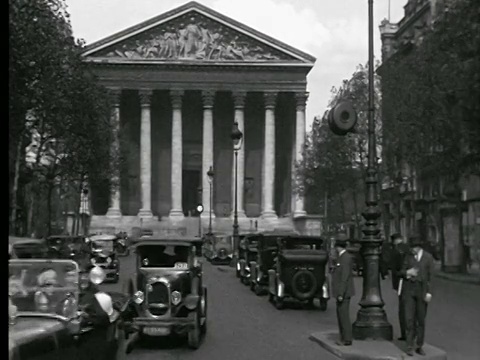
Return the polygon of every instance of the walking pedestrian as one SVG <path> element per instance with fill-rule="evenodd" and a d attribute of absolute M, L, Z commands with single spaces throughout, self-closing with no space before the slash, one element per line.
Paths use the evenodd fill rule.
<path fill-rule="evenodd" d="M 353 259 L 346 249 L 347 245 L 347 238 L 345 234 L 340 234 L 336 237 L 334 246 L 338 256 L 333 269 L 332 280 L 332 293 L 336 300 L 337 311 L 336 311 L 340 335 L 340 341 L 337 342 L 337 345 L 341 345 L 350 346 L 352 343 L 352 325 L 349 312 L 350 302 L 351 297 L 355 294 L 353 279 Z"/>
<path fill-rule="evenodd" d="M 404 239 L 400 233 L 396 233 L 391 235 L 391 241 L 393 245 L 393 250 L 391 260 L 391 271 L 392 285 L 393 289 L 397 292 L 398 296 L 398 312 L 400 328 L 400 332 L 401 336 L 397 339 L 401 341 L 406 341 L 405 322 L 405 302 L 402 296 L 401 287 L 400 281 L 402 276 L 401 273 L 402 268 L 406 255 L 409 254 L 410 250 Z"/>
<path fill-rule="evenodd" d="M 416 352 L 421 355 L 426 355 L 423 349 L 425 333 L 425 320 L 427 308 L 427 304 L 431 301 L 432 296 L 431 281 L 433 277 L 434 267 L 434 260 L 432 255 L 423 249 L 424 244 L 418 236 L 411 236 L 409 240 L 411 249 L 411 253 L 405 257 L 401 273 L 403 281 L 401 292 L 402 298 L 405 303 L 405 325 L 407 348 L 407 355 L 413 356 L 414 346 Z"/>

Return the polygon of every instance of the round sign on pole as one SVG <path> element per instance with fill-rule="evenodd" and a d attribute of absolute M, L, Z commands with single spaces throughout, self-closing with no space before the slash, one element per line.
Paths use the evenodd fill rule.
<path fill-rule="evenodd" d="M 337 135 L 345 135 L 348 133 L 353 131 L 357 121 L 357 115 L 351 103 L 347 101 L 342 101 L 330 110 L 328 114 L 328 123 L 331 131 Z"/>
<path fill-rule="evenodd" d="M 198 204 L 196 208 L 197 212 L 201 214 L 203 212 L 204 208 L 202 204 Z"/>

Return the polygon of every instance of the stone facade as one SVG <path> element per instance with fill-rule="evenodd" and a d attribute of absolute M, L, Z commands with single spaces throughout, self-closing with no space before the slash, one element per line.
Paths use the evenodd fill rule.
<path fill-rule="evenodd" d="M 206 173 L 212 165 L 216 174 L 212 183 L 212 217 L 230 218 L 233 207 L 234 169 L 233 146 L 230 134 L 235 120 L 244 134 L 243 145 L 238 154 L 238 217 L 258 218 L 274 221 L 280 217 L 292 215 L 305 216 L 303 198 L 293 195 L 292 184 L 294 161 L 300 160 L 305 137 L 306 77 L 316 61 L 313 57 L 245 26 L 194 1 L 88 46 L 83 53 L 86 62 L 106 87 L 111 89 L 113 98 L 112 127 L 117 137 L 114 147 L 120 149 L 126 160 L 121 169 L 112 169 L 112 176 L 119 179 L 120 186 L 112 189 L 107 213 L 98 213 L 94 207 L 95 218 L 118 219 L 128 216 L 149 221 L 159 219 L 175 223 L 192 214 L 200 198 L 205 210 L 201 217 L 208 217 L 210 210 L 210 184 Z"/>

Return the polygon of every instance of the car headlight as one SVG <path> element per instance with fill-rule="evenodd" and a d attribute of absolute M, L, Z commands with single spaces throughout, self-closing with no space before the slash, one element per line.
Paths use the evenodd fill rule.
<path fill-rule="evenodd" d="M 106 260 L 107 264 L 110 264 L 112 261 L 113 260 L 109 257 L 108 256 Z"/>
<path fill-rule="evenodd" d="M 141 291 L 137 291 L 133 296 L 133 301 L 138 305 L 140 305 L 144 300 L 144 293 Z"/>
<path fill-rule="evenodd" d="M 94 266 L 90 271 L 89 276 L 90 281 L 94 284 L 97 285 L 102 284 L 106 277 L 106 275 L 102 268 L 98 266 Z"/>
<path fill-rule="evenodd" d="M 187 308 L 187 309 L 192 310 L 196 308 L 199 300 L 199 296 L 198 295 L 194 295 L 191 294 L 187 295 L 184 301 L 184 303 Z"/>
<path fill-rule="evenodd" d="M 90 260 L 93 265 L 97 264 L 96 263 L 96 259 L 95 258 L 91 258 L 91 260 Z"/>
<path fill-rule="evenodd" d="M 173 291 L 171 295 L 171 300 L 173 305 L 177 305 L 181 302 L 182 298 L 182 296 L 180 292 L 178 291 Z"/>

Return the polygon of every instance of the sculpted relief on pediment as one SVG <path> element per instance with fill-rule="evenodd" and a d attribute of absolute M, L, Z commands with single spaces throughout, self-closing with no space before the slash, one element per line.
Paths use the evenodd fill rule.
<path fill-rule="evenodd" d="M 221 61 L 261 61 L 296 60 L 290 56 L 243 34 L 195 12 L 191 12 L 144 32 L 125 41 L 107 48 L 94 55 L 96 56 L 133 59 L 186 60 Z"/>

